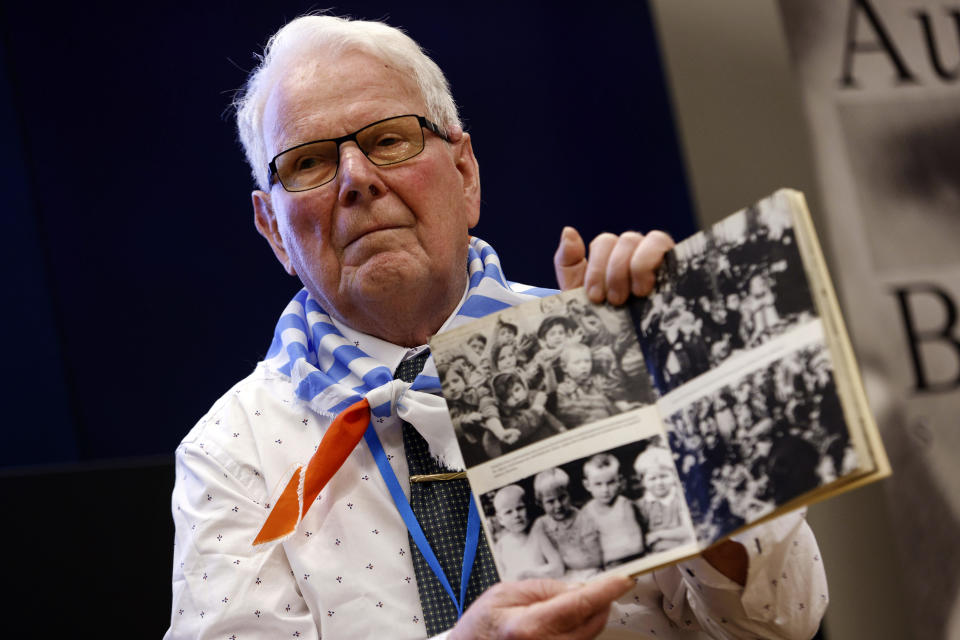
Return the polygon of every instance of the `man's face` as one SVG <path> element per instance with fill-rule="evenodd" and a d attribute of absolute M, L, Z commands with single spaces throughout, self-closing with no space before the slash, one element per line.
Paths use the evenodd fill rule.
<path fill-rule="evenodd" d="M 290 193 L 276 182 L 267 193 L 258 190 L 253 195 L 257 226 L 289 273 L 296 274 L 330 314 L 361 330 L 375 334 L 367 320 L 409 307 L 410 292 L 424 294 L 446 306 L 454 306 L 465 288 L 468 229 L 476 224 L 479 214 L 479 179 L 468 135 L 456 131 L 452 145 L 424 130 L 425 147 L 420 154 L 399 164 L 375 167 L 352 141 L 341 145 L 339 170 L 335 180 L 309 191 Z M 407 114 L 426 115 L 425 103 L 413 82 L 388 64 L 361 52 L 349 52 L 296 66 L 271 91 L 264 110 L 263 133 L 268 157 L 308 141 L 342 136 L 380 119 Z"/>

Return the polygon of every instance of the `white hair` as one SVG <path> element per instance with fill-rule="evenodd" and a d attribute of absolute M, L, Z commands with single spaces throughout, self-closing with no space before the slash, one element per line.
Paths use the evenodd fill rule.
<path fill-rule="evenodd" d="M 270 93 L 281 78 L 303 60 L 331 58 L 347 50 L 362 51 L 394 66 L 415 79 L 427 109 L 426 116 L 446 131 L 461 125 L 456 104 L 453 100 L 447 80 L 438 66 L 423 51 L 418 44 L 401 30 L 381 22 L 356 20 L 328 15 L 306 15 L 289 22 L 270 38 L 258 65 L 249 75 L 245 89 L 234 99 L 239 137 L 252 170 L 253 177 L 260 189 L 267 190 L 269 183 L 267 150 L 264 143 L 262 127 L 263 112 Z"/>

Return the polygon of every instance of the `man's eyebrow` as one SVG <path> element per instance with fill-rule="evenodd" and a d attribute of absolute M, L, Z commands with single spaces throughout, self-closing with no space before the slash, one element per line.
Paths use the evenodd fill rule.
<path fill-rule="evenodd" d="M 286 121 L 282 123 L 275 123 L 273 130 L 273 140 L 276 146 L 275 150 L 268 152 L 268 156 L 272 157 L 294 146 L 322 138 L 311 133 L 315 130 L 311 123 L 307 122 L 305 118 L 301 118 L 295 121 Z"/>
<path fill-rule="evenodd" d="M 314 138 L 307 138 L 307 134 L 302 126 L 287 124 L 275 127 L 274 136 L 274 141 L 278 148 L 275 153 L 279 153 L 289 148 L 309 141 Z"/>

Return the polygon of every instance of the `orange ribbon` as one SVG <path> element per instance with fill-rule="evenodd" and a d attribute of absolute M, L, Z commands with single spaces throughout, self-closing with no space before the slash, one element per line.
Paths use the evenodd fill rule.
<path fill-rule="evenodd" d="M 293 532 L 321 491 L 360 441 L 370 421 L 370 409 L 368 401 L 363 398 L 338 414 L 322 438 L 318 448 L 309 461 L 304 472 L 302 466 L 298 467 L 274 505 L 261 529 L 254 540 L 253 545 L 261 544 L 279 539 Z M 300 491 L 301 472 L 303 476 L 302 501 Z"/>

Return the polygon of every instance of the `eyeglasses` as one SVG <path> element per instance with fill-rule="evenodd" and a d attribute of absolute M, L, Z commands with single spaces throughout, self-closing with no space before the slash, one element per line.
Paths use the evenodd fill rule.
<path fill-rule="evenodd" d="M 410 114 L 392 117 L 372 123 L 354 132 L 338 138 L 308 142 L 288 149 L 275 156 L 269 163 L 270 177 L 276 176 L 285 190 L 289 192 L 304 191 L 319 187 L 333 180 L 337 175 L 340 155 L 339 148 L 342 143 L 352 140 L 370 161 L 377 166 L 383 166 L 400 163 L 421 153 L 425 147 L 423 127 L 449 143 L 449 138 L 438 126 L 424 117 Z"/>

